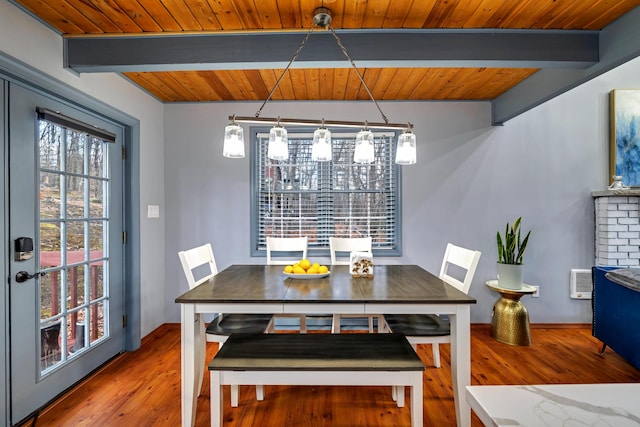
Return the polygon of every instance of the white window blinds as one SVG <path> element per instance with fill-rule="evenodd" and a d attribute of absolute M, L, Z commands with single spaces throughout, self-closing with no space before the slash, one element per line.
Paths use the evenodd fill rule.
<path fill-rule="evenodd" d="M 396 133 L 375 133 L 375 162 L 369 165 L 356 164 L 352 161 L 356 133 L 332 132 L 333 158 L 332 162 L 317 162 L 311 160 L 313 132 L 289 132 L 289 159 L 285 161 L 273 161 L 267 157 L 268 131 L 251 133 L 255 137 L 252 153 L 253 207 L 252 211 L 254 254 L 266 249 L 266 236 L 285 237 L 308 236 L 310 254 L 329 250 L 329 236 L 348 237 L 372 236 L 374 252 L 380 255 L 399 255 L 399 167 L 394 163 Z"/>

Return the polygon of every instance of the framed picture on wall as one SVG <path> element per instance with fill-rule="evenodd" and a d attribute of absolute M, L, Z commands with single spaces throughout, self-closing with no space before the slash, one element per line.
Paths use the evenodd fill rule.
<path fill-rule="evenodd" d="M 640 187 L 640 90 L 617 90 L 610 91 L 610 182 L 613 182 L 613 176 L 622 176 L 622 183 L 627 186 Z"/>

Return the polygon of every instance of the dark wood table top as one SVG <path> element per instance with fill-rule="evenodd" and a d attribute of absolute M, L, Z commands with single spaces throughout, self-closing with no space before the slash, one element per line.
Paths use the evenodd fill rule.
<path fill-rule="evenodd" d="M 251 265 L 233 265 L 220 272 L 210 280 L 176 298 L 175 303 L 350 303 L 371 303 L 382 304 L 386 303 L 421 304 L 474 304 L 476 300 L 416 265 L 375 265 L 373 278 L 354 278 L 350 275 L 348 266 L 331 266 L 331 273 L 328 277 L 308 280 L 288 278 L 283 272 L 283 266 Z"/>

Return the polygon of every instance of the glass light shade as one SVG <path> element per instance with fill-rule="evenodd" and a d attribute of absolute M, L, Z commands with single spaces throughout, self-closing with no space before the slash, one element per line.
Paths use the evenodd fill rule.
<path fill-rule="evenodd" d="M 244 141 L 243 128 L 238 125 L 229 125 L 225 127 L 225 131 L 223 149 L 223 156 L 230 158 L 245 158 Z"/>
<path fill-rule="evenodd" d="M 398 136 L 398 139 L 395 162 L 401 165 L 410 165 L 416 163 L 416 135 L 410 132 L 405 132 Z"/>
<path fill-rule="evenodd" d="M 357 133 L 354 154 L 354 163 L 368 164 L 374 162 L 374 137 L 372 131 L 364 130 Z"/>
<path fill-rule="evenodd" d="M 267 154 L 269 159 L 276 160 L 286 160 L 289 158 L 288 141 L 288 135 L 286 130 L 282 127 L 278 126 L 274 126 L 270 131 L 268 150 Z"/>
<path fill-rule="evenodd" d="M 328 129 L 324 128 L 320 128 L 314 131 L 313 141 L 312 148 L 312 161 L 318 161 L 323 162 L 332 160 L 332 152 L 331 133 Z"/>

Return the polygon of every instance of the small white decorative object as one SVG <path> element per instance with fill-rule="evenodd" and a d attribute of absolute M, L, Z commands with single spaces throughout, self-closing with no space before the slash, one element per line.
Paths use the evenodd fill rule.
<path fill-rule="evenodd" d="M 372 253 L 368 252 L 359 252 L 355 251 L 350 253 L 350 270 L 352 277 L 361 278 L 373 278 L 373 258 Z"/>
<path fill-rule="evenodd" d="M 607 188 L 614 190 L 627 189 L 631 188 L 623 183 L 623 176 L 621 175 L 619 176 L 613 175 L 613 183 Z"/>

